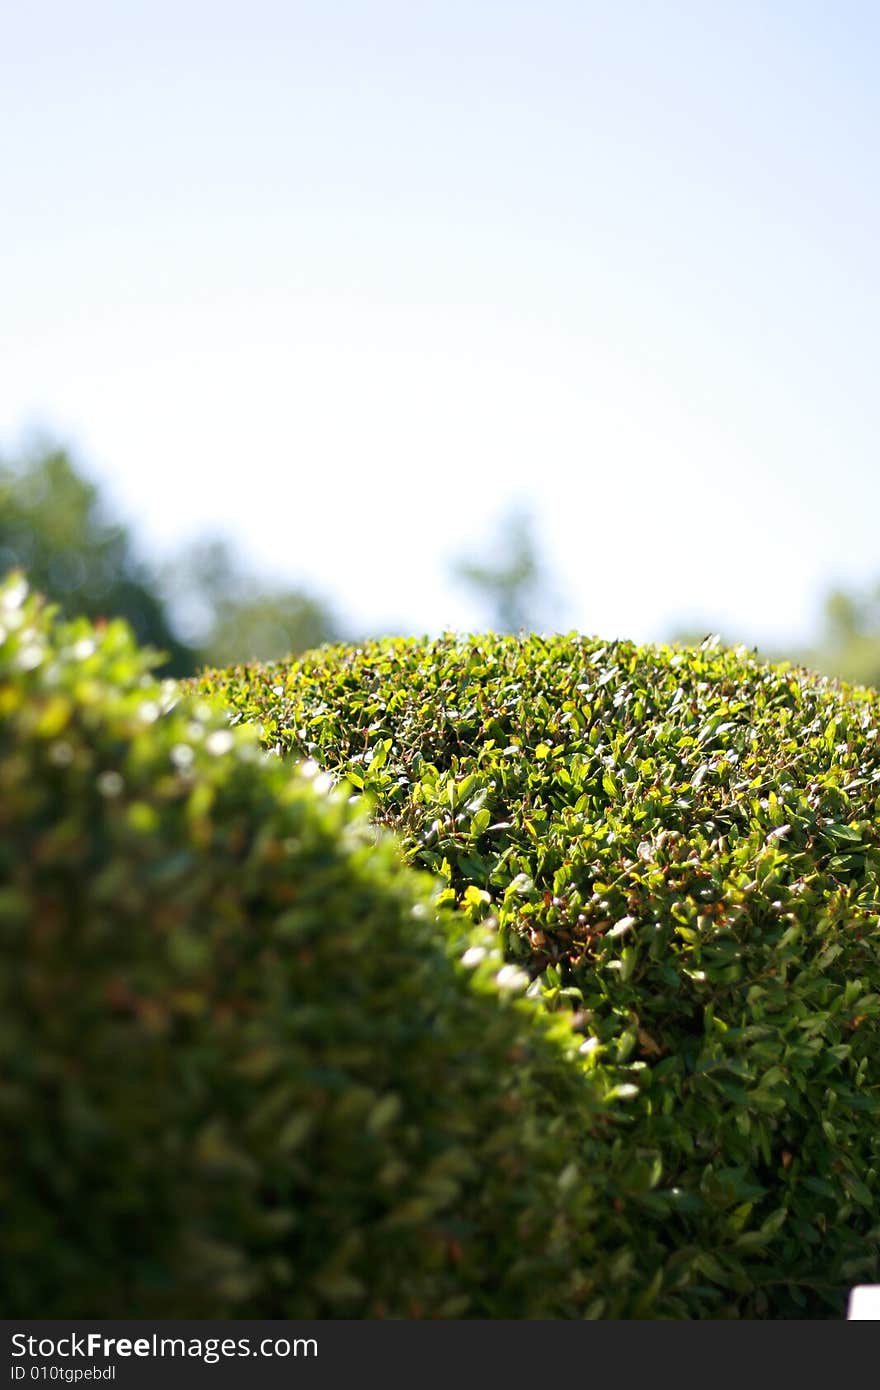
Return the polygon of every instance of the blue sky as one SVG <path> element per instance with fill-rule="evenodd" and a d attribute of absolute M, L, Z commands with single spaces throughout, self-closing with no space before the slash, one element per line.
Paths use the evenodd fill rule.
<path fill-rule="evenodd" d="M 11 454 L 37 429 L 69 442 L 156 558 L 199 533 L 226 533 L 262 572 L 317 588 L 364 630 L 435 631 L 481 624 L 478 606 L 447 580 L 450 557 L 490 549 L 498 516 L 514 501 L 529 505 L 565 606 L 558 623 L 609 636 L 659 638 L 690 619 L 758 643 L 798 640 L 810 632 L 827 585 L 880 577 L 876 362 L 880 313 L 878 152 L 880 8 L 859 3 L 569 2 L 315 3 L 38 3 L 7 8 L 0 31 L 0 449 Z"/>

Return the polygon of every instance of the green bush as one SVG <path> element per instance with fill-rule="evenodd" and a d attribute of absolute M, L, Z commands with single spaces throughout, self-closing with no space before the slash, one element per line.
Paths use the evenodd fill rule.
<path fill-rule="evenodd" d="M 674 1308 L 684 1276 L 662 1274 L 663 1245 L 649 1234 L 637 1261 L 628 1246 L 625 1197 L 612 1176 L 624 1107 L 602 1097 L 577 1057 L 580 1035 L 521 995 L 517 976 L 464 917 L 432 906 L 433 882 L 406 867 L 394 842 L 311 774 L 262 751 L 254 730 L 232 730 L 207 701 L 155 682 L 124 624 L 60 623 L 15 579 L 0 588 L 0 1201 L 0 1302 L 8 1316 L 514 1317 L 602 1315 Z"/>
<path fill-rule="evenodd" d="M 378 822 L 399 832 L 410 860 L 445 876 L 445 897 L 475 922 L 492 913 L 508 956 L 528 969 L 548 1011 L 572 1008 L 594 1085 L 627 1112 L 626 1150 L 617 1192 L 635 1263 L 656 1243 L 665 1250 L 654 1313 L 719 1316 L 841 1316 L 849 1286 L 880 1279 L 877 1197 L 880 1156 L 880 830 L 879 695 L 712 645 L 684 652 L 568 637 L 393 640 L 321 650 L 295 664 L 240 668 L 203 677 L 200 689 L 220 692 L 237 719 L 257 723 L 268 748 L 309 756 L 364 795 Z"/>

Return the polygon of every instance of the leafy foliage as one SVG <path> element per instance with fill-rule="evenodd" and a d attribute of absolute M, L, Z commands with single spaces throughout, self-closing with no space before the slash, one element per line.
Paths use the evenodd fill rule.
<path fill-rule="evenodd" d="M 880 1150 L 880 763 L 877 696 L 784 665 L 768 666 L 710 643 L 687 652 L 570 637 L 393 640 L 321 650 L 296 663 L 207 674 L 199 688 L 221 693 L 238 721 L 256 722 L 266 745 L 283 754 L 308 755 L 364 796 L 379 822 L 398 831 L 411 861 L 444 876 L 444 898 L 476 923 L 491 914 L 508 957 L 528 970 L 548 1010 L 573 1009 L 589 1073 L 602 1094 L 627 1110 L 629 1164 L 618 1195 L 633 1222 L 629 1255 L 636 1263 L 654 1239 L 668 1247 L 658 1306 L 679 1315 L 750 1316 L 841 1315 L 848 1287 L 880 1278 L 880 1226 L 876 1212 Z"/>
<path fill-rule="evenodd" d="M 0 1296 L 9 1316 L 591 1316 L 675 1307 L 679 1276 L 663 1274 L 664 1248 L 649 1232 L 637 1262 L 627 1248 L 625 1194 L 612 1173 L 625 1107 L 606 1103 L 577 1056 L 580 1035 L 521 995 L 525 974 L 504 964 L 484 930 L 431 903 L 432 882 L 404 866 L 397 846 L 307 768 L 297 770 L 260 750 L 255 730 L 235 729 L 205 700 L 153 680 L 124 623 L 59 622 L 14 578 L 0 588 L 0 1204 Z"/>

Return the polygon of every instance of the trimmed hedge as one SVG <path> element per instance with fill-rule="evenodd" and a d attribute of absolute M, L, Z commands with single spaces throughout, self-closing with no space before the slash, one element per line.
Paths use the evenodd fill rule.
<path fill-rule="evenodd" d="M 322 650 L 296 662 L 205 674 L 198 688 L 221 694 L 236 721 L 256 722 L 268 748 L 309 757 L 364 795 L 378 822 L 399 832 L 410 860 L 444 876 L 447 900 L 475 922 L 493 914 L 508 958 L 527 967 L 548 1010 L 573 1009 L 594 1084 L 627 1111 L 629 1172 L 624 1162 L 617 1199 L 634 1220 L 628 1249 L 634 1264 L 657 1243 L 666 1250 L 656 1314 L 722 1316 L 843 1316 L 848 1287 L 880 1280 L 880 1224 L 876 1209 L 880 1160 L 880 763 L 877 695 L 712 645 L 686 651 L 566 637 L 397 639 Z"/>
<path fill-rule="evenodd" d="M 601 1095 L 577 1057 L 580 1035 L 521 995 L 522 973 L 504 966 L 483 929 L 431 904 L 432 882 L 404 866 L 397 846 L 317 778 L 261 751 L 254 730 L 234 730 L 206 701 L 155 681 L 124 624 L 61 623 L 15 579 L 0 588 L 0 1207 L 0 1302 L 8 1316 L 569 1317 L 671 1312 L 686 1308 L 688 1273 L 663 1272 L 664 1248 L 650 1233 L 637 1260 L 630 1249 L 626 1196 L 614 1178 L 623 1107 Z"/>

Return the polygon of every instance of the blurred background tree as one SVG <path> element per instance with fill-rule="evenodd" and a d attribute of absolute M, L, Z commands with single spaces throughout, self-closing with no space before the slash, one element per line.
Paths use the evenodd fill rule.
<path fill-rule="evenodd" d="M 179 594 L 182 620 L 197 646 L 203 663 L 213 666 L 227 666 L 243 662 L 272 661 L 333 641 L 343 640 L 343 626 L 328 602 L 303 589 L 273 584 L 246 570 L 227 540 L 211 538 L 195 542 L 183 551 L 164 572 L 163 587 Z"/>
<path fill-rule="evenodd" d="M 805 654 L 805 662 L 826 674 L 833 675 L 854 683 L 880 687 L 880 582 L 858 590 L 848 591 L 839 587 L 831 590 L 824 601 L 823 628 L 817 646 Z"/>
<path fill-rule="evenodd" d="M 0 460 L 0 576 L 12 569 L 23 569 L 31 585 L 57 603 L 69 616 L 84 615 L 94 620 L 122 617 L 129 622 L 140 641 L 166 653 L 161 673 L 180 677 L 194 673 L 200 666 L 279 658 L 340 637 L 342 627 L 328 605 L 302 588 L 262 583 L 258 577 L 246 572 L 225 540 L 207 539 L 192 544 L 157 571 L 139 559 L 128 527 L 110 517 L 97 485 L 85 477 L 67 450 L 48 446 L 14 461 Z"/>
<path fill-rule="evenodd" d="M 488 627 L 498 633 L 514 633 L 546 630 L 555 624 L 562 603 L 552 585 L 547 565 L 541 554 L 530 515 L 523 507 L 515 507 L 501 518 L 493 547 L 495 553 L 487 562 L 462 555 L 453 561 L 450 572 L 453 581 L 471 590 L 486 614 Z"/>
<path fill-rule="evenodd" d="M 95 620 L 120 616 L 130 623 L 140 641 L 166 653 L 162 673 L 183 677 L 203 666 L 282 659 L 328 642 L 352 638 L 330 603 L 304 587 L 264 580 L 242 562 L 226 539 L 206 537 L 191 543 L 157 569 L 141 559 L 129 528 L 111 516 L 98 486 L 86 476 L 66 448 L 47 444 L 13 460 L 0 458 L 0 575 L 20 567 L 33 585 L 72 615 L 83 614 Z M 460 556 L 452 563 L 452 579 L 471 590 L 481 606 L 488 626 L 499 632 L 546 631 L 558 625 L 560 606 L 527 509 L 517 506 L 501 518 L 487 557 Z M 880 687 L 880 582 L 853 589 L 836 586 L 826 597 L 816 636 L 808 646 L 758 651 L 763 659 L 785 659 L 851 682 Z M 711 622 L 692 621 L 680 624 L 670 640 L 695 645 L 713 630 Z M 722 633 L 726 645 L 750 640 Z"/>
<path fill-rule="evenodd" d="M 108 517 L 96 486 L 81 475 L 68 453 L 62 448 L 49 448 L 13 462 L 0 459 L 0 575 L 18 567 L 24 571 L 31 585 L 59 604 L 68 616 L 84 615 L 94 620 L 124 617 L 141 641 L 166 653 L 163 674 L 184 675 L 195 669 L 198 654 L 178 637 L 165 604 L 146 565 L 137 557 L 127 528 Z"/>

